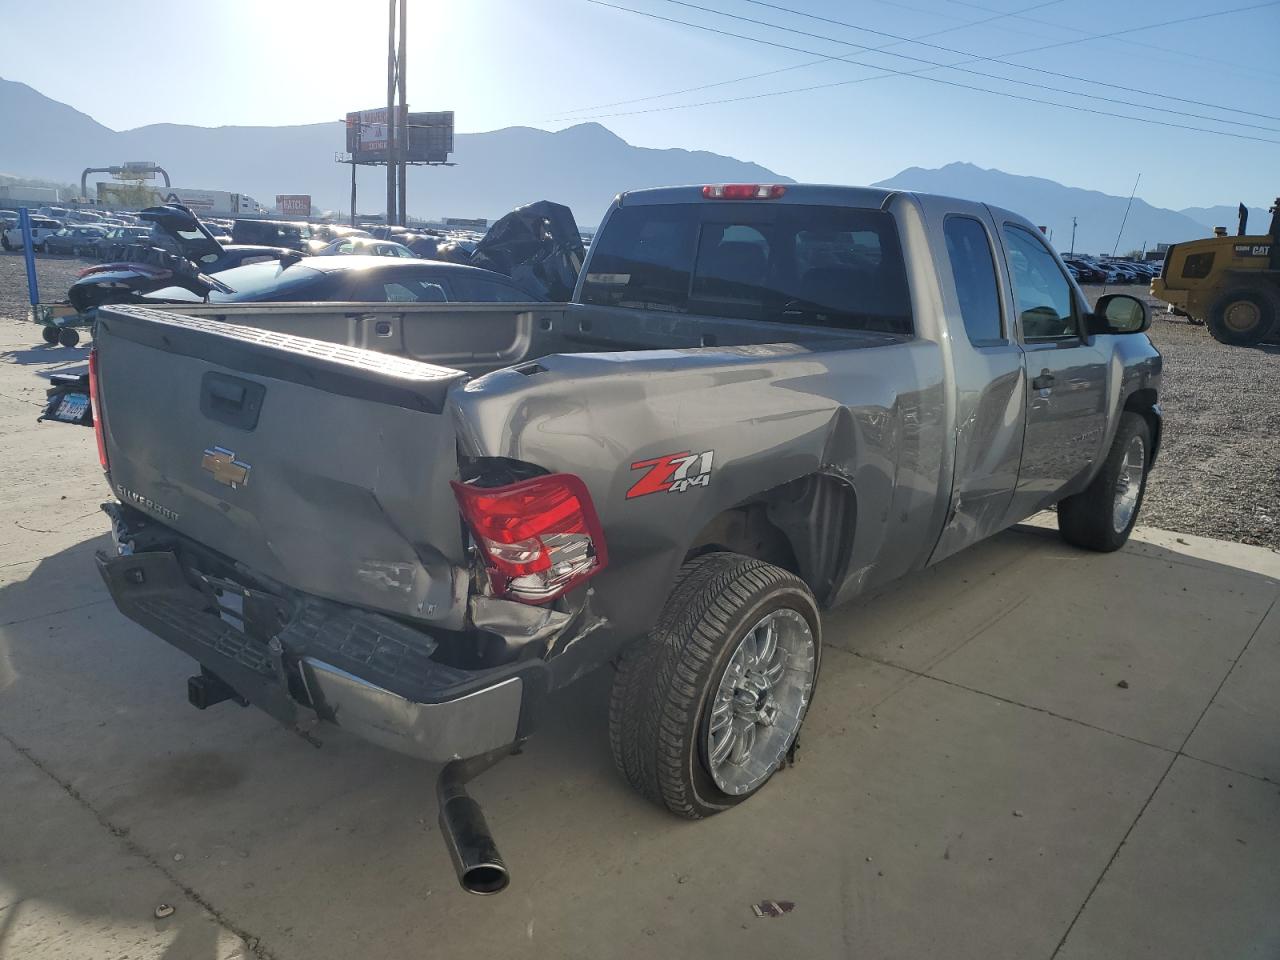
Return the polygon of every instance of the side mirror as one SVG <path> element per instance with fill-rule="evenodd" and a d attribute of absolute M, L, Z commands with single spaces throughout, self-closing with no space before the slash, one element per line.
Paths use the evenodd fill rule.
<path fill-rule="evenodd" d="M 1127 294 L 1108 294 L 1099 298 L 1089 322 L 1089 333 L 1094 334 L 1131 334 L 1144 332 L 1150 327 L 1150 311 L 1145 301 Z"/>

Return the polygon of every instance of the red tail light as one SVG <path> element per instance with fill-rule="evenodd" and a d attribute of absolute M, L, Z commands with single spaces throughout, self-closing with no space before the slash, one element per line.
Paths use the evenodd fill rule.
<path fill-rule="evenodd" d="M 106 447 L 105 427 L 101 411 L 99 375 L 98 370 L 98 351 L 96 346 L 91 349 L 89 356 L 89 378 L 90 404 L 100 464 L 104 471 L 108 470 L 108 459 Z"/>
<path fill-rule="evenodd" d="M 494 589 L 499 595 L 530 603 L 546 603 L 605 568 L 608 559 L 602 529 L 585 485 L 579 477 L 568 474 L 551 474 L 500 487 L 483 488 L 454 482 L 452 486 L 463 514 L 488 564 Z"/>
<path fill-rule="evenodd" d="M 786 186 L 779 184 L 716 184 L 702 186 L 702 196 L 707 199 L 743 200 L 758 199 L 776 199 L 782 197 L 786 191 Z"/>

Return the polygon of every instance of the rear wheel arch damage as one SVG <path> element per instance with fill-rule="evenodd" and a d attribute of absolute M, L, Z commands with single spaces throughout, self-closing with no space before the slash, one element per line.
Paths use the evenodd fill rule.
<path fill-rule="evenodd" d="M 847 569 L 852 550 L 857 508 L 855 491 L 846 480 L 828 473 L 813 473 L 767 490 L 715 515 L 691 541 L 684 555 L 685 562 L 708 553 L 727 552 L 765 561 L 797 575 L 808 586 L 820 604 L 826 605 L 835 595 Z"/>
<path fill-rule="evenodd" d="M 1149 386 L 1134 391 L 1125 399 L 1123 410 L 1139 414 L 1147 423 L 1151 444 L 1147 467 L 1153 466 L 1159 453 L 1162 427 L 1162 419 L 1156 412 L 1158 400 L 1157 391 Z"/>

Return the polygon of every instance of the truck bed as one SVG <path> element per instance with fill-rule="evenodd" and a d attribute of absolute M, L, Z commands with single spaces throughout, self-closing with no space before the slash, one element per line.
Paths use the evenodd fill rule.
<path fill-rule="evenodd" d="M 456 369 L 474 376 L 554 354 L 693 348 L 788 342 L 797 340 L 831 342 L 882 337 L 885 342 L 897 342 L 899 337 L 812 327 L 558 303 L 417 303 L 413 304 L 313 302 L 309 303 L 155 304 L 157 311 L 207 319 L 399 356 Z"/>

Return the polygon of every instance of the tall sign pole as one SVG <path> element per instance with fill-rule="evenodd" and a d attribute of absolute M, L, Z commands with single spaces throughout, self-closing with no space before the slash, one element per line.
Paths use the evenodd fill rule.
<path fill-rule="evenodd" d="M 387 136 L 387 187 L 386 224 L 389 226 L 396 222 L 398 210 L 397 195 L 397 177 L 395 143 L 395 103 L 397 88 L 396 35 L 396 16 L 397 0 L 389 0 L 388 49 L 386 132 Z"/>
<path fill-rule="evenodd" d="M 406 90 L 406 62 L 407 14 L 408 0 L 399 0 L 399 11 L 400 15 L 397 66 L 397 71 L 399 90 L 399 108 L 402 112 L 402 118 L 405 122 L 401 126 L 397 142 L 398 190 L 399 200 L 398 223 L 403 226 L 407 224 L 407 206 L 406 189 L 409 136 Z"/>

